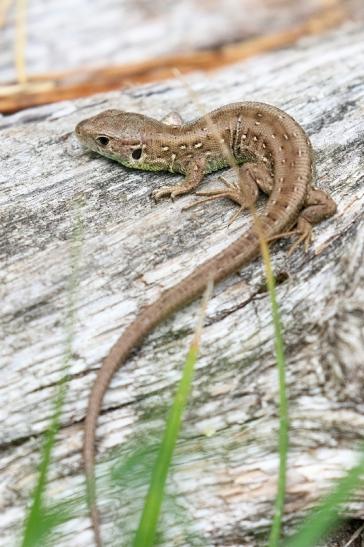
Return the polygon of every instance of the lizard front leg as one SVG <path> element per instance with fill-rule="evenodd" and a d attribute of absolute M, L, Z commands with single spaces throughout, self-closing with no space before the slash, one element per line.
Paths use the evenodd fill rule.
<path fill-rule="evenodd" d="M 153 198 L 157 201 L 162 197 L 169 196 L 173 199 L 176 197 L 192 191 L 199 185 L 203 178 L 204 174 L 205 160 L 201 157 L 190 163 L 186 171 L 186 175 L 184 181 L 178 185 L 172 186 L 164 186 L 159 189 L 155 190 L 152 194 Z"/>

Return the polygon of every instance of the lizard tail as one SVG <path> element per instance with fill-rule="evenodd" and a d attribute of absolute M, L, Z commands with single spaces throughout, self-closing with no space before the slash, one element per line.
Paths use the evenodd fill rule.
<path fill-rule="evenodd" d="M 251 229 L 243 236 L 233 243 L 226 249 L 202 264 L 178 284 L 163 292 L 157 300 L 140 311 L 137 316 L 118 339 L 103 362 L 93 386 L 88 405 L 85 421 L 84 443 L 83 452 L 86 478 L 88 503 L 97 547 L 102 546 L 100 531 L 99 518 L 95 496 L 95 435 L 97 419 L 100 412 L 104 395 L 116 370 L 123 364 L 132 350 L 161 322 L 179 308 L 187 304 L 203 293 L 210 278 L 216 283 L 237 270 L 243 265 L 253 259 L 259 253 L 259 241 L 255 230 Z"/>

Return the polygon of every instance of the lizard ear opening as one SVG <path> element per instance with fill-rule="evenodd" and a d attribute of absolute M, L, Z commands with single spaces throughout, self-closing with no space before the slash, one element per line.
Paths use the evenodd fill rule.
<path fill-rule="evenodd" d="M 107 136 L 102 135 L 97 137 L 95 139 L 97 143 L 98 144 L 104 147 L 108 145 L 110 140 Z"/>
<path fill-rule="evenodd" d="M 136 160 L 138 160 L 140 159 L 142 154 L 142 149 L 140 148 L 136 148 L 138 149 L 133 150 L 132 154 L 132 158 Z"/>

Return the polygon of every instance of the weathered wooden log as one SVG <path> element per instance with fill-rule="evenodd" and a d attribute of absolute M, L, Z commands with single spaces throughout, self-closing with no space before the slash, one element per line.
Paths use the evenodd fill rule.
<path fill-rule="evenodd" d="M 188 120 L 200 114 L 181 82 L 169 81 L 87 99 L 41 107 L 0 118 L 1 142 L 1 363 L 1 483 L 0 544 L 11 545 L 18 533 L 36 476 L 43 435 L 51 419 L 57 382 L 63 377 L 67 337 L 74 329 L 67 393 L 47 493 L 51 503 L 84 493 L 81 453 L 83 422 L 88 396 L 100 363 L 117 337 L 141 307 L 236 238 L 250 223 L 249 213 L 243 215 L 229 228 L 226 224 L 235 207 L 229 202 L 218 201 L 182 213 L 181 208 L 196 199 L 192 196 L 156 205 L 150 198 L 151 190 L 179 179 L 175 175 L 129 171 L 115 163 L 82 150 L 72 133 L 76 122 L 109 107 L 135 111 L 161 118 L 171 110 L 177 110 Z M 358 445 L 363 436 L 364 265 L 363 185 L 364 99 L 364 27 L 351 25 L 320 38 L 301 41 L 296 47 L 241 63 L 207 76 L 199 73 L 188 80 L 207 110 L 238 100 L 259 100 L 277 105 L 298 119 L 310 136 L 317 155 L 317 185 L 331 193 L 338 205 L 338 215 L 315 227 L 315 241 L 307 254 L 301 248 L 288 258 L 286 240 L 271 248 L 284 331 L 290 420 L 289 468 L 285 514 L 286 531 L 292 531 L 299 517 L 356 461 Z M 215 288 L 208 310 L 199 362 L 170 481 L 184 517 L 167 508 L 164 545 L 193 545 L 197 534 L 208 545 L 263 545 L 271 522 L 277 478 L 278 391 L 271 312 L 261 260 L 256 261 Z M 100 477 L 109 467 L 113 447 L 124 457 L 136 439 L 160 432 L 179 378 L 199 307 L 196 301 L 157 329 L 115 377 L 105 399 L 97 433 Z M 144 488 L 124 488 L 110 499 L 105 484 L 100 479 L 99 494 L 104 539 L 120 538 L 120 521 L 130 523 L 137 499 L 141 504 Z M 90 545 L 92 541 L 88 512 L 81 502 L 72 521 L 60 528 L 57 545 Z M 76 287 L 70 288 L 72 240 L 78 216 L 82 224 Z M 348 515 L 364 517 L 363 499 L 354 496 L 347 508 Z M 74 324 L 68 326 L 71 294 L 75 300 Z M 218 173 L 207 178 L 206 187 L 217 184 Z"/>

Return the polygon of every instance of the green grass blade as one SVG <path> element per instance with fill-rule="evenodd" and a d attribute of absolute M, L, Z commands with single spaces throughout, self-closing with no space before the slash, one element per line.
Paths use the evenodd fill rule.
<path fill-rule="evenodd" d="M 45 511 L 43 505 L 43 497 L 46 485 L 49 466 L 51 459 L 51 453 L 55 440 L 55 436 L 57 432 L 61 405 L 63 401 L 63 390 L 60 389 L 56 398 L 55 409 L 50 428 L 46 434 L 43 446 L 41 462 L 39 469 L 39 473 L 38 480 L 32 495 L 32 501 L 30 509 L 26 518 L 22 543 L 22 547 L 29 547 L 39 545 L 44 541 L 44 537 L 49 533 L 51 521 L 45 518 Z"/>
<path fill-rule="evenodd" d="M 278 547 L 280 539 L 286 487 L 288 444 L 288 406 L 285 373 L 286 367 L 280 314 L 276 296 L 275 279 L 272 270 L 268 246 L 262 236 L 260 239 L 261 249 L 268 289 L 270 297 L 275 340 L 275 350 L 278 372 L 279 394 L 279 437 L 278 441 L 279 451 L 279 465 L 278 482 L 274 516 L 268 543 L 269 547 Z"/>
<path fill-rule="evenodd" d="M 60 424 L 60 419 L 67 386 L 69 365 L 71 360 L 72 344 L 74 336 L 75 314 L 75 296 L 78 284 L 78 276 L 81 241 L 81 223 L 77 209 L 77 216 L 72 243 L 71 254 L 71 274 L 67 293 L 68 301 L 67 308 L 65 352 L 63 358 L 64 377 L 59 382 L 54 404 L 54 409 L 50 426 L 45 436 L 42 448 L 41 462 L 39 466 L 39 473 L 37 483 L 32 493 L 31 504 L 25 519 L 22 541 L 22 547 L 32 547 L 44 544 L 46 538 L 57 525 L 66 519 L 66 512 L 57 514 L 47 511 L 44 502 L 44 494 L 46 486 L 52 451 Z"/>
<path fill-rule="evenodd" d="M 188 398 L 191 388 L 195 365 L 197 358 L 199 349 L 202 324 L 206 309 L 208 300 L 212 290 L 212 283 L 209 283 L 205 293 L 204 300 L 194 338 L 191 345 L 184 365 L 182 377 L 180 381 L 174 401 L 167 418 L 166 426 L 157 456 L 139 524 L 133 543 L 133 547 L 149 547 L 154 544 L 159 516 L 164 495 L 165 485 L 174 450 L 181 426 L 182 416 L 187 403 Z"/>
<path fill-rule="evenodd" d="M 298 532 L 284 543 L 284 547 L 314 547 L 324 535 L 330 531 L 330 529 L 340 522 L 338 512 L 341 504 L 347 501 L 354 490 L 360 486 L 360 481 L 364 474 L 364 454 L 359 464 L 350 470 L 342 479 L 337 482 L 336 486 L 332 491 L 311 513 L 305 520 L 301 526 Z"/>

